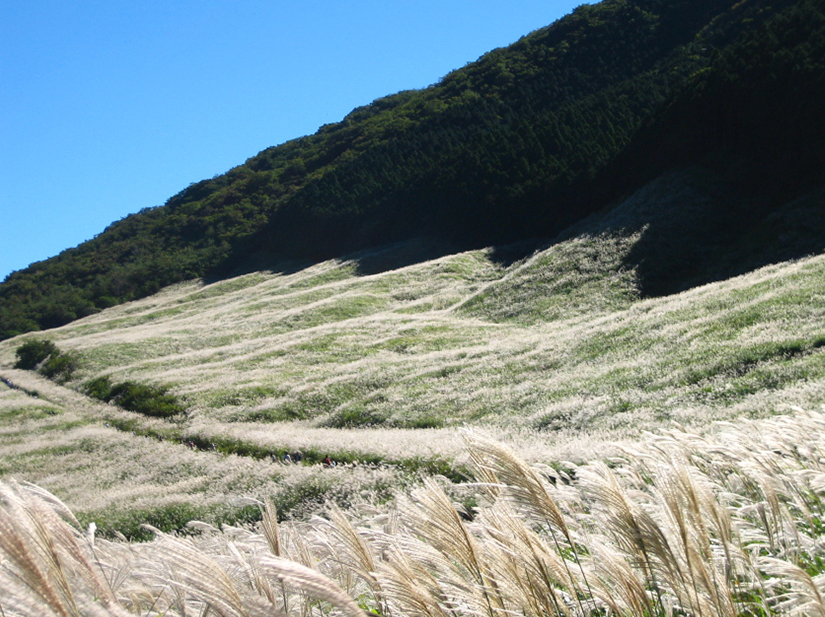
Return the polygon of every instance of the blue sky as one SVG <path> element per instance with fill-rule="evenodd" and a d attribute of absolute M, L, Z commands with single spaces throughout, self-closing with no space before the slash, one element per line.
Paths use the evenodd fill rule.
<path fill-rule="evenodd" d="M 401 90 L 425 87 L 488 51 L 508 44 L 572 11 L 582 0 L 398 0 L 300 0 L 5 0 L 0 7 L 0 277 L 96 236 L 110 223 L 143 208 L 160 205 L 190 183 L 225 172 L 265 148 L 315 131 L 323 124 L 338 121 L 356 107 Z"/>

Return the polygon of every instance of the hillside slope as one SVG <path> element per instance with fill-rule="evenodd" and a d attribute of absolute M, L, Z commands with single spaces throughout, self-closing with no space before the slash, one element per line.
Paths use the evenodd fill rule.
<path fill-rule="evenodd" d="M 793 407 L 816 409 L 825 403 L 825 255 L 780 263 L 665 297 L 641 298 L 646 255 L 660 259 L 670 246 L 656 234 L 672 225 L 685 231 L 684 243 L 671 254 L 671 261 L 716 250 L 713 237 L 694 247 L 703 229 L 695 223 L 725 200 L 724 182 L 710 171 L 693 168 L 664 176 L 531 254 L 525 246 L 467 251 L 412 264 L 416 257 L 445 250 L 438 243 L 401 243 L 283 272 L 261 271 L 213 282 L 197 280 L 171 286 L 152 296 L 106 310 L 45 333 L 30 333 L 0 343 L 0 477 L 33 481 L 53 491 L 102 530 L 144 538 L 144 521 L 171 531 L 194 519 L 234 523 L 259 515 L 242 496 L 269 495 L 284 515 L 308 514 L 326 499 L 345 505 L 364 498 L 378 502 L 425 471 L 460 479 L 465 470 L 461 427 L 484 430 L 513 445 L 527 460 L 580 461 L 607 456 L 607 443 L 630 443 L 643 431 L 680 425 L 703 432 L 712 420 L 770 416 Z M 168 388 L 183 409 L 170 417 L 157 417 L 152 408 L 137 412 L 93 400 L 102 381 Z M 48 339 L 76 360 L 77 370 L 58 385 L 35 372 L 12 368 L 21 345 Z M 815 194 L 789 204 L 779 219 L 807 221 L 806 204 Z M 304 465 L 281 465 L 283 453 L 303 451 Z M 318 463 L 327 455 L 350 464 L 330 471 Z"/>
<path fill-rule="evenodd" d="M 383 244 L 427 235 L 463 250 L 529 238 L 552 238 L 569 225 L 621 199 L 667 171 L 694 165 L 714 168 L 742 197 L 732 215 L 747 230 L 755 229 L 780 206 L 821 184 L 823 129 L 822 115 L 825 12 L 815 0 L 607 0 L 597 5 L 582 5 L 571 15 L 444 77 L 431 88 L 395 94 L 353 111 L 341 122 L 323 127 L 315 134 L 266 150 L 223 175 L 190 185 L 161 207 L 145 210 L 114 223 L 95 239 L 9 276 L 0 286 L 0 337 L 57 326 L 116 304 L 149 295 L 169 284 L 206 275 L 216 277 L 300 260 L 315 261 Z M 692 282 L 677 271 L 661 284 L 640 289 L 653 295 L 683 288 Z M 752 264 L 766 262 L 753 244 Z"/>
<path fill-rule="evenodd" d="M 813 410 L 825 403 L 825 255 L 780 263 L 665 297 L 641 298 L 643 258 L 677 243 L 683 230 L 678 213 L 690 221 L 725 197 L 720 178 L 705 170 L 692 168 L 663 177 L 533 253 L 524 255 L 525 246 L 468 251 L 410 264 L 412 257 L 444 249 L 436 244 L 402 243 L 283 272 L 255 272 L 215 282 L 192 281 L 172 286 L 151 297 L 112 308 L 45 333 L 31 333 L 0 343 L 0 377 L 18 388 L 0 387 L 0 478 L 14 477 L 43 484 L 101 527 L 143 537 L 139 524 L 146 521 L 174 530 L 193 518 L 230 523 L 258 513 L 235 499 L 250 494 L 273 496 L 280 511 L 299 515 L 328 498 L 345 505 L 367 494 L 377 501 L 424 470 L 461 478 L 463 470 L 461 427 L 474 426 L 510 443 L 528 460 L 577 461 L 606 456 L 605 442 L 630 442 L 643 431 L 681 424 L 702 432 L 712 420 L 770 416 L 794 406 Z M 168 387 L 184 410 L 168 418 L 92 400 L 99 380 Z M 58 386 L 34 372 L 13 369 L 17 350 L 27 341 L 46 339 L 76 359 L 77 370 Z M 806 221 L 805 198 L 782 210 L 785 220 Z M 279 465 L 285 452 L 303 451 L 306 466 Z M 317 464 L 326 455 L 353 465 L 330 471 Z M 716 251 L 710 240 L 701 250 Z"/>
<path fill-rule="evenodd" d="M 287 273 L 257 272 L 209 284 L 195 281 L 173 286 L 150 298 L 110 309 L 47 333 L 48 338 L 78 357 L 80 367 L 67 384 L 82 391 L 96 378 L 170 386 L 185 406 L 184 431 L 226 435 L 246 427 L 253 432 L 297 422 L 302 430 L 367 427 L 399 428 L 454 427 L 467 423 L 589 431 L 652 428 L 668 417 L 700 425 L 709 417 L 769 413 L 801 396 L 808 405 L 818 402 L 819 383 L 825 373 L 821 349 L 825 311 L 821 289 L 825 259 L 820 256 L 761 269 L 749 274 L 658 299 L 641 299 L 646 254 L 658 264 L 679 264 L 696 251 L 715 253 L 711 240 L 697 248 L 676 210 L 691 222 L 714 204 L 714 177 L 700 170 L 687 170 L 652 182 L 622 204 L 534 254 L 506 265 L 489 249 L 469 251 L 395 269 L 376 267 L 411 249 L 404 243 Z M 11 367 L 20 338 L 0 344 L 0 363 Z M 372 264 L 377 273 L 362 272 L 361 264 Z M 657 256 L 671 250 L 671 263 Z"/>

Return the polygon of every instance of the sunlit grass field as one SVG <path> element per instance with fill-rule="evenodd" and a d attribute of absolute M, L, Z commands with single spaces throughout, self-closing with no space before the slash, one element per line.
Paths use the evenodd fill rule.
<path fill-rule="evenodd" d="M 469 464 L 458 432 L 469 425 L 511 445 L 528 462 L 578 463 L 604 456 L 614 444 L 633 443 L 642 432 L 681 426 L 702 433 L 712 421 L 769 417 L 793 407 L 816 410 L 825 402 L 825 257 L 816 256 L 766 267 L 741 276 L 664 297 L 642 299 L 639 274 L 628 257 L 649 232 L 640 220 L 655 220 L 655 205 L 684 198 L 673 182 L 649 188 L 610 213 L 555 242 L 530 251 L 474 250 L 398 267 L 412 252 L 431 250 L 424 244 L 398 245 L 309 266 L 256 272 L 214 282 L 193 281 L 171 287 L 152 297 L 109 309 L 50 332 L 32 333 L 0 343 L 0 375 L 19 388 L 0 387 L 0 476 L 35 482 L 56 493 L 87 520 L 138 536 L 141 516 L 174 530 L 192 518 L 232 522 L 258 516 L 243 499 L 273 497 L 283 516 L 304 516 L 327 498 L 347 506 L 360 496 L 388 500 L 391 487 L 408 486 L 422 473 L 440 473 L 460 482 Z M 90 381 L 101 377 L 169 388 L 186 412 L 165 420 L 130 412 L 85 396 Z M 63 384 L 49 381 L 32 371 L 14 370 L 15 352 L 25 341 L 48 339 L 77 360 L 77 370 Z M 282 465 L 284 453 L 303 452 L 303 465 Z M 327 455 L 343 465 L 332 470 L 317 465 Z"/>
<path fill-rule="evenodd" d="M 683 199 L 672 183 L 646 190 L 612 212 L 542 247 L 474 250 L 414 263 L 409 254 L 432 249 L 424 243 L 393 246 L 318 264 L 256 272 L 218 281 L 192 281 L 56 329 L 0 342 L 0 589 L 0 610 L 6 615 L 151 615 L 360 614 L 444 616 L 471 615 L 718 615 L 825 614 L 825 554 L 821 548 L 825 373 L 825 255 L 784 262 L 668 296 L 644 299 L 642 275 L 630 257 L 648 238 L 652 203 Z M 107 388 L 128 382 L 174 396 L 172 413 L 130 412 L 104 396 Z M 48 380 L 41 372 L 14 368 L 21 345 L 50 340 L 76 369 Z M 300 465 L 284 459 L 301 452 Z"/>
<path fill-rule="evenodd" d="M 369 499 L 345 511 L 327 504 L 323 517 L 278 524 L 278 509 L 270 499 L 253 503 L 261 519 L 258 526 L 190 524 L 185 535 L 169 535 L 150 527 L 154 540 L 142 544 L 106 541 L 76 518 L 62 502 L 39 487 L 0 481 L 0 607 L 5 615 L 183 616 L 213 614 L 243 617 L 278 614 L 306 617 L 378 615 L 524 617 L 625 615 L 629 617 L 702 615 L 717 616 L 819 615 L 825 613 L 822 539 L 825 415 L 797 410 L 791 415 L 758 421 L 735 421 L 706 436 L 680 430 L 660 432 L 606 457 L 562 470 L 545 465 L 528 465 L 514 450 L 467 430 L 463 435 L 474 483 L 454 486 L 427 477 L 419 486 L 397 493 L 392 503 L 377 507 Z"/>
<path fill-rule="evenodd" d="M 508 268 L 498 267 L 482 251 L 460 254 L 382 274 L 359 276 L 353 262 L 327 262 L 295 274 L 257 273 L 210 285 L 194 282 L 170 288 L 157 296 L 107 311 L 46 334 L 30 334 L 22 338 L 47 337 L 80 358 L 80 369 L 67 385 L 78 390 L 91 378 L 99 376 L 170 386 L 186 407 L 185 426 L 249 425 L 271 430 L 297 422 L 307 429 L 367 427 L 401 429 L 456 427 L 466 423 L 546 430 L 641 430 L 672 420 L 693 424 L 740 415 L 768 415 L 781 404 L 817 404 L 823 365 L 823 261 L 819 257 L 769 267 L 741 277 L 660 299 L 635 300 L 632 273 L 621 269 L 621 250 L 631 239 L 603 236 L 582 238 L 550 248 Z M 17 338 L 0 345 L 3 366 L 13 365 Z"/>
<path fill-rule="evenodd" d="M 228 505 L 226 496 L 277 495 L 294 481 L 298 497 L 284 494 L 284 510 L 295 508 L 302 495 L 312 502 L 363 491 L 380 492 L 410 480 L 402 470 L 460 470 L 464 464 L 458 429 L 471 424 L 514 445 L 529 460 L 582 460 L 602 450 L 604 443 L 635 439 L 642 431 L 681 424 L 701 431 L 712 420 L 766 417 L 794 406 L 816 410 L 825 398 L 824 258 L 816 257 L 782 264 L 666 298 L 638 300 L 632 274 L 621 266 L 634 235 L 578 236 L 506 266 L 492 260 L 490 251 L 471 251 L 379 274 L 361 275 L 357 260 L 326 262 L 291 274 L 255 273 L 211 284 L 191 282 L 48 332 L 0 343 L 2 365 L 9 368 L 23 339 L 46 337 L 79 358 L 79 370 L 60 386 L 30 372 L 1 368 L 0 374 L 40 397 L 2 387 L 2 475 L 42 483 L 84 513 L 104 514 L 123 528 L 127 511 L 164 514 L 171 504 L 180 509 L 169 525 L 180 525 L 188 517 L 233 520 L 244 515 L 242 501 Z M 169 386 L 185 405 L 186 415 L 165 421 L 124 411 L 82 396 L 85 382 L 100 376 Z M 310 477 L 306 467 L 279 465 L 281 453 L 298 449 L 319 459 L 327 454 L 344 462 L 388 463 L 390 467 L 337 472 L 349 480 Z M 191 440 L 215 448 L 190 449 L 181 444 Z"/>

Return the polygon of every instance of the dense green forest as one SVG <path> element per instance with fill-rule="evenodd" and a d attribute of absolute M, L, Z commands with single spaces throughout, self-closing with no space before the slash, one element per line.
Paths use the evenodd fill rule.
<path fill-rule="evenodd" d="M 154 293 L 165 285 L 200 276 L 221 277 L 242 269 L 332 257 L 367 247 L 420 236 L 437 237 L 456 249 L 552 237 L 573 223 L 615 202 L 668 170 L 694 165 L 708 167 L 725 177 L 741 199 L 731 201 L 740 230 L 748 230 L 781 205 L 822 185 L 825 139 L 825 2 L 814 0 L 609 0 L 593 5 L 583 5 L 568 16 L 447 75 L 430 88 L 393 94 L 353 111 L 340 122 L 319 128 L 318 133 L 265 150 L 223 175 L 192 184 L 157 208 L 148 208 L 116 222 L 92 240 L 10 275 L 0 286 L 0 338 L 60 325 L 107 307 Z M 679 280 L 650 287 L 650 294 L 679 288 Z"/>

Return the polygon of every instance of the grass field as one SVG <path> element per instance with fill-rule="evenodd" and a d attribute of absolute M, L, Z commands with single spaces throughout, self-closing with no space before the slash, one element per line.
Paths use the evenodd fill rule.
<path fill-rule="evenodd" d="M 106 511 L 122 497 L 85 498 L 84 466 L 42 455 L 37 439 L 71 444 L 72 451 L 93 451 L 93 461 L 177 460 L 153 450 L 166 447 L 184 458 L 171 464 L 180 480 L 132 476 L 143 503 L 163 505 L 167 500 L 199 501 L 208 510 L 214 503 L 198 486 L 209 485 L 214 492 L 275 494 L 279 479 L 269 458 L 300 449 L 317 462 L 326 454 L 345 462 L 387 463 L 415 471 L 463 466 L 457 429 L 469 423 L 513 444 L 528 459 L 584 459 L 607 442 L 633 439 L 642 431 L 680 424 L 700 430 L 713 420 L 766 417 L 793 406 L 817 410 L 823 401 L 825 298 L 822 293 L 825 259 L 818 257 L 767 267 L 747 275 L 664 298 L 641 300 L 634 295 L 632 272 L 623 271 L 620 257 L 633 245 L 633 236 L 602 235 L 572 238 L 506 267 L 491 260 L 488 250 L 459 254 L 379 274 L 359 276 L 357 263 L 333 260 L 292 274 L 256 273 L 208 285 L 196 282 L 176 286 L 145 300 L 114 308 L 48 333 L 28 335 L 21 340 L 46 337 L 79 359 L 79 369 L 68 383 L 56 385 L 29 371 L 0 370 L 1 375 L 42 396 L 35 400 L 18 390 L 2 392 L 7 431 L 3 473 L 41 482 L 83 511 Z M 169 386 L 187 412 L 170 420 L 151 418 L 94 402 L 82 395 L 85 383 L 104 374 L 112 379 Z M 249 480 L 236 480 L 223 469 L 205 470 L 213 454 L 180 447 L 186 441 L 209 445 L 254 467 Z M 0 363 L 10 368 L 21 339 L 0 343 Z M 94 495 L 109 495 L 107 487 L 94 486 Z M 202 478 L 228 477 L 224 486 Z M 15 443 L 13 435 L 26 433 L 30 438 Z M 579 281 L 565 284 L 558 272 Z"/>
<path fill-rule="evenodd" d="M 51 331 L 0 341 L 0 480 L 36 483 L 66 503 L 83 528 L 93 521 L 104 538 L 151 539 L 154 529 L 189 534 L 192 519 L 235 530 L 259 552 L 268 540 L 237 528 L 260 520 L 264 500 L 294 534 L 307 533 L 329 548 L 342 537 L 322 539 L 327 525 L 307 520 L 334 502 L 359 524 L 395 531 L 368 550 L 395 556 L 380 567 L 381 587 L 362 564 L 331 562 L 296 540 L 289 557 L 337 581 L 335 589 L 384 614 L 586 614 L 736 614 L 764 614 L 789 609 L 815 615 L 806 593 L 822 583 L 802 576 L 821 576 L 819 445 L 825 389 L 825 255 L 786 262 L 668 296 L 644 299 L 642 279 L 630 256 L 651 239 L 640 218 L 656 221 L 650 210 L 662 191 L 649 189 L 589 225 L 515 260 L 500 249 L 473 250 L 400 267 L 417 245 L 400 245 L 297 269 L 257 272 L 215 282 L 192 281 Z M 439 570 L 437 552 L 453 560 L 460 547 L 411 545 L 416 523 L 396 528 L 390 505 L 414 502 L 444 508 L 432 476 L 448 478 L 449 499 L 468 507 L 469 535 L 486 547 L 459 571 Z M 650 515 L 650 530 L 672 552 L 680 534 L 673 508 L 687 508 L 671 490 L 699 491 L 708 504 L 684 525 L 683 554 L 644 556 L 645 566 L 614 511 L 620 485 L 633 516 Z M 561 503 L 563 520 L 528 522 L 534 511 L 519 511 L 519 473 L 532 478 L 529 465 L 538 465 L 543 478 L 574 478 L 573 488 L 548 488 Z M 76 371 L 57 380 L 13 367 L 21 344 L 47 339 L 76 363 Z M 503 555 L 535 548 L 553 568 L 554 606 L 539 605 L 514 581 L 543 573 L 521 563 L 501 572 Z M 114 391 L 125 384 L 174 396 L 171 413 L 129 412 L 120 399 L 96 400 L 87 394 Z M 155 588 L 156 613 L 183 614 L 214 601 L 188 595 L 182 604 Z M 286 613 L 325 613 L 330 605 L 291 598 L 300 581 L 278 600 Z M 206 534 L 195 549 L 222 563 L 229 550 L 226 536 Z M 30 493 L 12 483 L 3 486 L 8 513 Z M 545 555 L 548 532 L 567 526 L 576 531 Z M 509 502 L 466 482 L 472 478 L 501 484 Z M 433 568 L 428 576 L 402 553 L 408 549 Z M 596 555 L 618 568 L 606 575 L 595 562 Z M 233 566 L 255 569 L 257 556 L 247 556 Z M 283 456 L 300 450 L 303 464 L 284 463 Z M 418 580 L 417 599 L 399 580 Z M 498 599 L 488 593 L 493 582 L 502 585 Z M 515 532 L 519 547 L 501 543 Z"/>
<path fill-rule="evenodd" d="M 369 501 L 347 512 L 328 505 L 324 517 L 279 525 L 276 507 L 269 501 L 254 504 L 262 519 L 259 527 L 191 524 L 188 537 L 152 531 L 156 539 L 144 545 L 104 541 L 76 520 L 63 503 L 37 487 L 0 482 L 0 587 L 0 610 L 10 615 L 272 615 L 391 615 L 446 616 L 649 615 L 817 615 L 825 613 L 821 536 L 825 482 L 825 415 L 798 411 L 794 415 L 759 421 L 738 421 L 716 429 L 714 437 L 673 430 L 643 439 L 607 458 L 564 470 L 528 465 L 508 447 L 466 431 L 463 437 L 476 483 L 457 487 L 426 478 L 419 487 L 397 494 L 394 503 L 377 510 Z"/>

